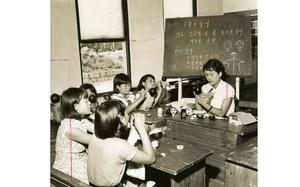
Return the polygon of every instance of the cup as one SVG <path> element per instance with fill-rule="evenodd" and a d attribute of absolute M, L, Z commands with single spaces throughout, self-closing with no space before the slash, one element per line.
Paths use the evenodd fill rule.
<path fill-rule="evenodd" d="M 187 112 L 186 114 L 186 109 L 181 109 L 181 118 L 186 118 Z"/>
<path fill-rule="evenodd" d="M 161 108 L 157 108 L 157 113 L 158 117 L 163 117 L 163 109 Z"/>

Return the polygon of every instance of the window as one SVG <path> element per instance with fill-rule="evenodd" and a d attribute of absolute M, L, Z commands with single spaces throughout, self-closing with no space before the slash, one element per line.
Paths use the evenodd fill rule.
<path fill-rule="evenodd" d="M 82 83 L 92 83 L 96 88 L 98 93 L 108 92 L 113 90 L 113 79 L 116 74 L 121 73 L 129 74 L 130 70 L 129 51 L 129 47 L 127 5 L 127 0 L 77 0 L 77 16 L 79 37 L 82 75 Z"/>

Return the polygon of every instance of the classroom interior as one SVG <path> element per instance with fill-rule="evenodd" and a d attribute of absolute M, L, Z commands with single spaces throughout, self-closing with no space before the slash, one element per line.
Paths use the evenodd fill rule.
<path fill-rule="evenodd" d="M 51 0 L 51 60 L 50 95 L 55 93 L 59 95 L 66 89 L 70 87 L 78 87 L 84 83 L 90 83 L 94 85 L 99 96 L 110 96 L 113 92 L 112 80 L 116 73 L 126 73 L 131 79 L 132 90 L 136 91 L 139 80 L 143 75 L 151 73 L 158 80 L 165 78 L 170 86 L 171 97 L 170 102 L 175 103 L 190 101 L 194 98 L 193 87 L 200 82 L 205 82 L 205 78 L 199 68 L 199 76 L 183 75 L 180 69 L 169 71 L 166 61 L 172 64 L 166 51 L 169 47 L 167 41 L 167 19 L 179 20 L 184 19 L 195 19 L 199 17 L 240 16 L 246 17 L 249 25 L 249 34 L 247 52 L 245 56 L 249 58 L 249 73 L 228 75 L 226 81 L 235 88 L 236 96 L 234 101 L 236 105 L 235 110 L 249 113 L 257 119 L 257 91 L 257 61 L 258 11 L 257 0 L 113 0 L 90 0 L 88 4 L 82 0 Z M 156 156 L 156 162 L 146 168 L 149 179 L 155 181 L 157 186 L 226 187 L 252 187 L 257 186 L 257 122 L 245 125 L 235 125 L 229 124 L 228 120 L 214 119 L 193 119 L 189 116 L 183 119 L 179 111 L 175 116 L 165 116 L 161 117 L 157 115 L 157 107 L 145 112 L 147 124 L 165 129 L 163 137 L 159 139 L 160 145 L 157 151 L 159 155 L 163 153 L 168 156 Z M 51 186 L 90 186 L 57 170 L 52 167 L 55 155 L 55 141 L 59 124 L 50 120 L 51 139 L 50 144 L 51 154 L 51 173 L 50 180 Z M 98 52 L 95 46 L 101 51 L 103 59 L 108 59 L 105 63 L 111 63 L 112 68 L 102 67 L 101 61 L 98 67 L 86 64 L 96 64 L 96 60 L 90 57 Z M 100 18 L 108 15 L 113 15 L 111 20 Z M 112 9 L 108 12 L 103 4 Z M 182 144 L 183 149 L 175 148 Z M 112 52 L 110 56 L 103 51 Z M 97 12 L 106 12 L 102 14 Z"/>

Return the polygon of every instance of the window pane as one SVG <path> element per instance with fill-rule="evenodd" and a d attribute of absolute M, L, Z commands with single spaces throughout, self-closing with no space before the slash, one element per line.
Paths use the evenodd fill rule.
<path fill-rule="evenodd" d="M 192 0 L 164 0 L 164 18 L 168 18 L 185 17 L 192 17 L 193 15 L 193 4 Z"/>
<path fill-rule="evenodd" d="M 82 40 L 89 39 L 112 38 L 123 38 L 124 34 L 123 33 L 123 28 L 122 7 L 121 0 L 78 0 L 78 6 L 80 25 L 80 32 Z"/>
<path fill-rule="evenodd" d="M 93 43 L 81 44 L 81 55 L 82 67 L 83 83 L 89 83 L 93 84 L 96 88 L 98 93 L 106 92 L 113 90 L 113 79 L 116 74 L 121 73 L 127 73 L 127 69 L 126 50 L 125 42 L 106 42 L 104 43 Z"/>

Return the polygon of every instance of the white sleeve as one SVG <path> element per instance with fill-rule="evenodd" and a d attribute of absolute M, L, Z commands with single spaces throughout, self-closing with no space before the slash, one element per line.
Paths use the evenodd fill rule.
<path fill-rule="evenodd" d="M 227 91 L 228 89 L 228 97 L 235 98 L 235 91 L 233 87 L 229 84 L 227 84 L 228 88 Z"/>

